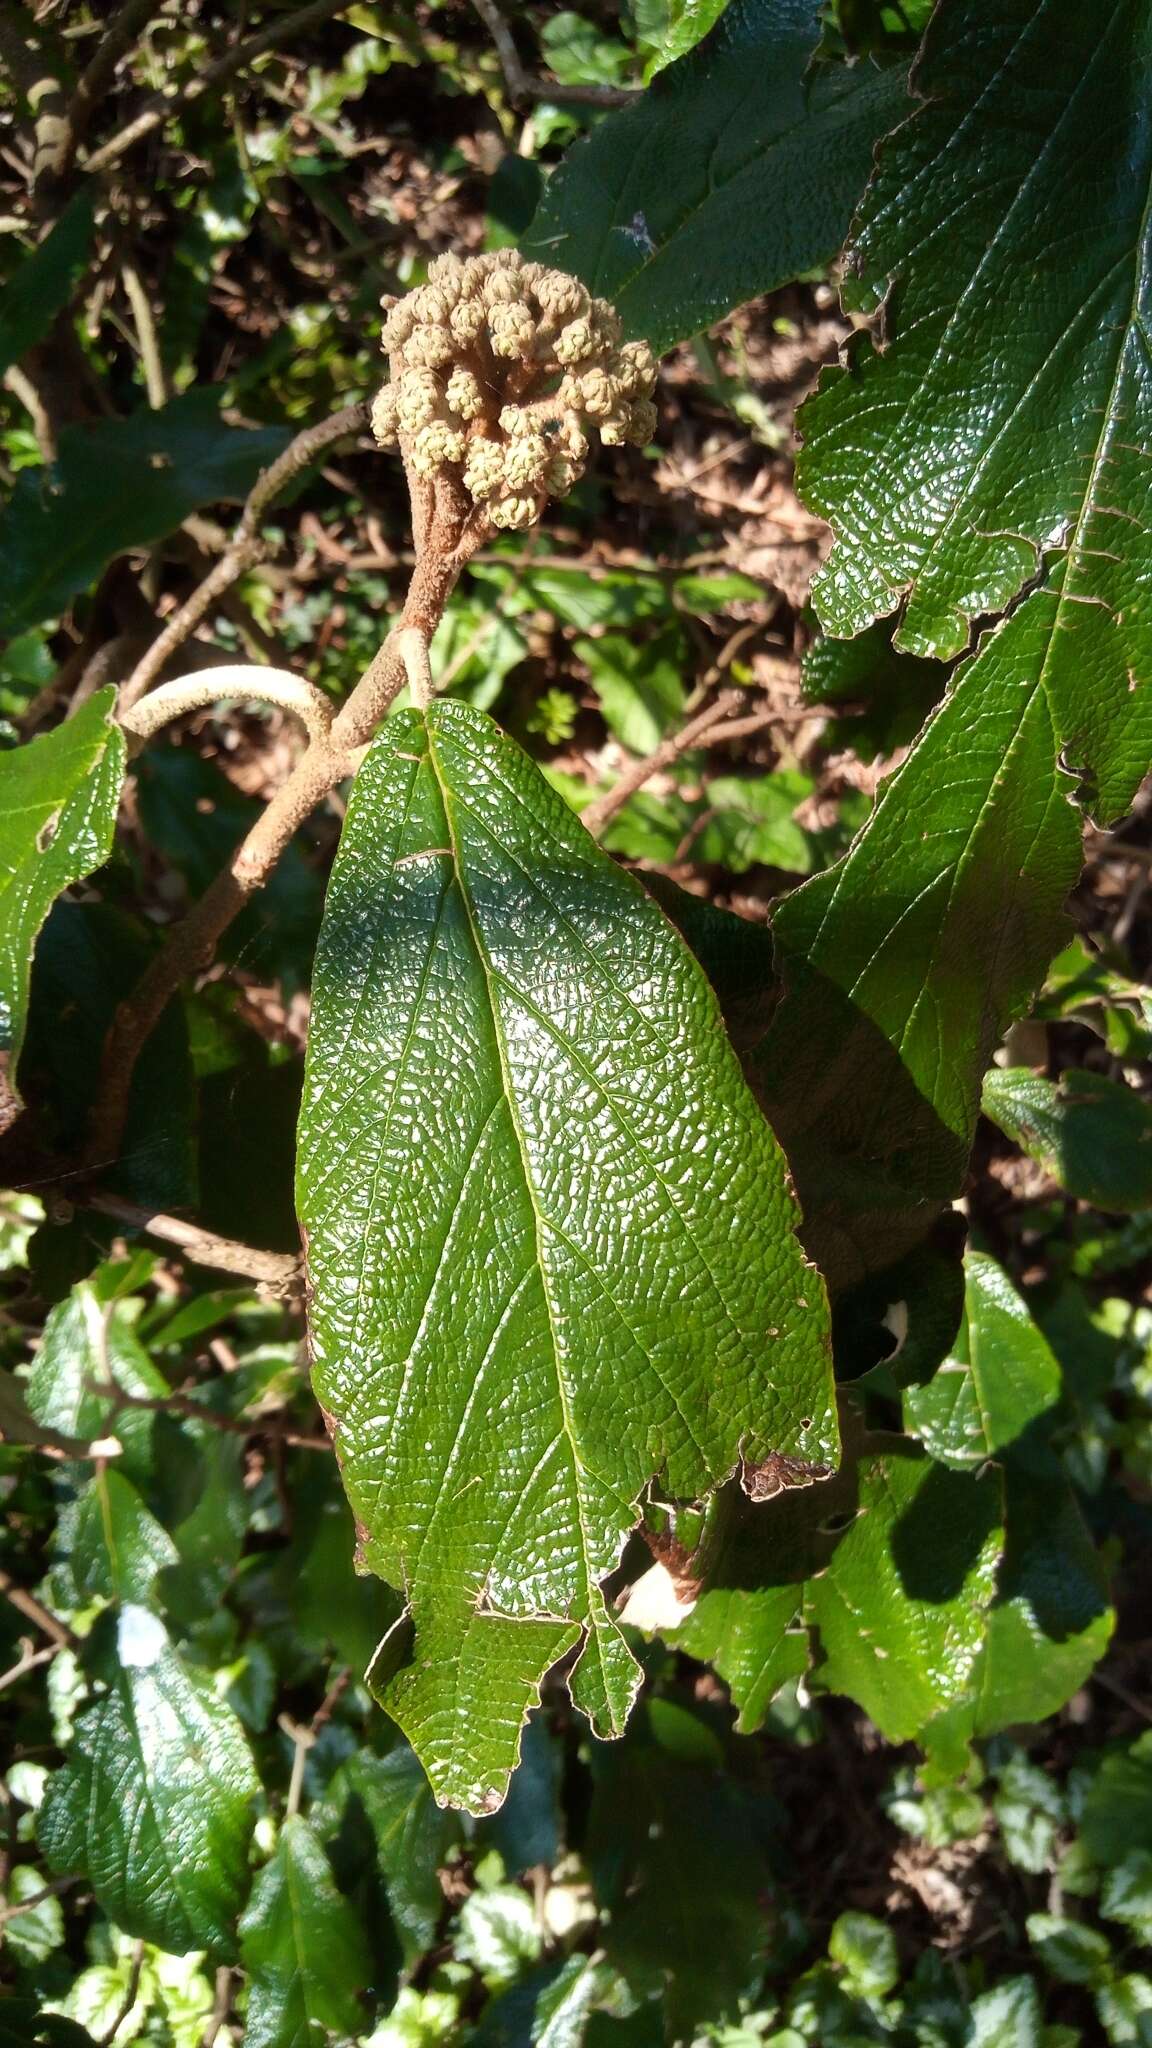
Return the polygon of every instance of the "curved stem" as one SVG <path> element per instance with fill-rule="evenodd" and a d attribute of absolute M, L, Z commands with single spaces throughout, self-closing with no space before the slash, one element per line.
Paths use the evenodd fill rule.
<path fill-rule="evenodd" d="M 254 699 L 278 706 L 297 718 L 313 741 L 325 739 L 333 722 L 333 709 L 327 697 L 314 685 L 288 671 L 248 664 L 225 664 L 182 676 L 156 688 L 121 715 L 120 724 L 136 741 L 143 742 L 176 718 L 229 698 Z"/>

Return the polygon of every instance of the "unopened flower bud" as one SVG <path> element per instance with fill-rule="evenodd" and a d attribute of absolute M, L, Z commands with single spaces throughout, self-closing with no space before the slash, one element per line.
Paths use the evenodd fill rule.
<path fill-rule="evenodd" d="M 456 367 L 449 376 L 445 389 L 445 400 L 451 411 L 464 420 L 471 420 L 480 416 L 483 411 L 483 396 L 478 379 L 471 371 L 463 367 Z"/>
<path fill-rule="evenodd" d="M 518 490 L 529 484 L 538 484 L 543 476 L 549 460 L 549 446 L 541 433 L 527 433 L 511 439 L 505 457 L 504 468 L 505 482 L 513 490 Z"/>
<path fill-rule="evenodd" d="M 486 438 L 476 438 L 467 445 L 464 478 L 465 487 L 477 501 L 487 499 L 504 484 L 505 448 L 499 443 Z"/>
<path fill-rule="evenodd" d="M 396 388 L 398 425 L 406 432 L 412 433 L 427 425 L 436 415 L 440 398 L 440 388 L 431 370 L 409 369 L 404 372 Z"/>
<path fill-rule="evenodd" d="M 579 317 L 562 328 L 555 339 L 554 352 L 557 360 L 562 364 L 569 365 L 580 363 L 586 360 L 596 352 L 597 344 L 591 321 L 585 317 Z"/>
<path fill-rule="evenodd" d="M 374 435 L 379 445 L 383 447 L 394 443 L 397 433 L 397 391 L 395 386 L 388 384 L 383 387 L 374 400 L 371 411 L 371 422 Z"/>
<path fill-rule="evenodd" d="M 539 516 L 541 507 L 539 497 L 510 496 L 497 499 L 491 506 L 489 515 L 494 526 L 503 530 L 525 530 L 533 525 Z"/>
<path fill-rule="evenodd" d="M 422 324 L 414 329 L 405 346 L 406 359 L 415 366 L 433 369 L 440 367 L 453 358 L 454 353 L 451 335 L 446 328 Z"/>
<path fill-rule="evenodd" d="M 418 474 L 428 475 L 448 464 L 456 464 L 463 461 L 465 452 L 465 437 L 460 431 L 452 428 L 445 420 L 435 420 L 418 432 L 413 443 L 412 462 Z"/>

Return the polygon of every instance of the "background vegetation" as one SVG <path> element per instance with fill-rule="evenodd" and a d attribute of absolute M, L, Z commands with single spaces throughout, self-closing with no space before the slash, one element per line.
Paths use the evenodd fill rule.
<path fill-rule="evenodd" d="M 813 969 L 760 1077 L 834 1292 L 837 1375 L 853 1389 L 845 1480 L 789 1492 L 718 1535 L 703 1599 L 627 1615 L 645 1692 L 621 1743 L 597 1744 L 552 1673 L 502 1811 L 481 1819 L 436 1807 L 419 1761 L 362 1680 L 394 1609 L 386 1587 L 352 1572 L 353 1524 L 302 1362 L 291 1176 L 313 953 L 345 795 L 315 812 L 194 988 L 166 1011 L 137 1068 L 124 1143 L 78 1170 L 106 1030 L 169 926 L 201 894 L 300 754 L 293 720 L 252 702 L 190 714 L 136 755 L 112 857 L 56 866 L 51 833 L 19 1084 L 28 1108 L 7 1137 L 0 1231 L 0 1478 L 5 1510 L 0 1612 L 2 2042 L 203 2044 L 660 2043 L 1027 2048 L 1152 2041 L 1152 1769 L 1147 1582 L 1152 1521 L 1152 1144 L 1146 795 L 1117 826 L 1113 799 L 1140 753 L 1077 728 L 1061 767 L 1096 765 L 1084 871 L 1059 925 L 1069 855 L 1052 858 L 1051 971 L 987 1073 L 971 1165 L 947 1091 L 979 1083 L 1001 1035 L 987 867 L 950 890 L 939 1082 L 928 1119 L 864 1059 L 838 1098 L 820 1088 L 849 1039 L 833 973 L 808 943 L 824 875 L 863 874 L 844 923 L 877 945 L 878 868 L 836 868 L 868 819 L 897 818 L 897 863 L 944 832 L 956 764 L 978 778 L 980 721 L 927 728 L 922 779 L 872 807 L 951 681 L 971 614 L 1011 614 L 964 673 L 981 679 L 1032 631 L 1035 560 L 919 574 L 900 648 L 842 567 L 854 536 L 831 379 L 806 419 L 804 503 L 793 486 L 794 408 L 870 310 L 837 269 L 756 250 L 705 338 L 683 340 L 678 301 L 627 268 L 649 232 L 641 206 L 601 228 L 615 295 L 668 350 L 653 448 L 607 450 L 543 528 L 486 546 L 455 591 L 433 650 L 441 689 L 494 715 L 677 916 L 715 979 L 737 1047 L 759 1045 L 775 1000 L 758 943 L 773 903 L 782 952 Z M 516 9 L 511 56 L 485 6 L 132 6 L 1 8 L 4 254 L 0 711 L 5 748 L 62 729 L 97 777 L 108 734 L 97 693 L 128 678 L 228 546 L 234 508 L 296 432 L 367 398 L 380 384 L 379 298 L 420 282 L 438 252 L 550 245 L 559 209 L 596 219 L 546 174 L 712 25 L 718 5 Z M 361 411 L 277 496 L 238 575 L 206 609 L 176 666 L 247 660 L 300 670 L 340 701 L 371 660 L 406 586 L 412 538 L 400 464 L 373 448 Z M 857 56 L 877 94 L 899 94 L 929 8 L 842 0 L 821 30 L 829 65 Z M 839 248 L 878 134 L 908 110 L 895 96 L 836 158 L 856 180 L 821 253 Z M 1007 804 L 992 833 L 1007 869 L 1036 821 L 1032 795 Z M 825 512 L 843 539 L 821 587 L 847 641 L 821 637 L 807 595 L 830 541 Z M 650 1522 L 666 1604 L 692 1530 Z M 860 1104 L 894 1131 L 880 1178 L 861 1173 Z M 244 1275 L 217 1264 L 205 1236 L 262 1247 L 269 1263 Z M 988 804 L 1022 752 L 992 727 Z M 902 536 L 866 535 L 895 587 Z M 1030 469 L 1018 449 L 990 497 L 999 508 Z M 1034 507 L 1014 501 L 996 531 L 1028 535 Z M 1036 274 L 1027 234 L 1001 296 Z M 639 1579 L 652 1555 L 637 1536 L 618 1583 Z M 1017 26 L 1021 5 L 968 11 Z"/>

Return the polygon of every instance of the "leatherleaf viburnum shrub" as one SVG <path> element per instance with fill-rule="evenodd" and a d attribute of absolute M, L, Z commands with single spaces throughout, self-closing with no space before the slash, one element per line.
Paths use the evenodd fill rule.
<path fill-rule="evenodd" d="M 570 276 L 505 250 L 463 259 L 445 254 L 432 263 L 427 283 L 390 305 L 382 336 L 392 375 L 373 406 L 373 427 L 381 445 L 399 444 L 406 466 L 418 478 L 452 476 L 497 529 L 524 530 L 536 522 L 548 497 L 564 497 L 584 471 L 593 429 L 605 445 L 646 444 L 655 429 L 655 362 L 646 342 L 622 340 L 617 312 Z"/>

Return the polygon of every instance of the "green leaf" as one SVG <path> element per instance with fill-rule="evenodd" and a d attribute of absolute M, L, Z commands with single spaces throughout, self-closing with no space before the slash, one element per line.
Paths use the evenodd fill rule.
<path fill-rule="evenodd" d="M 124 737 L 112 719 L 116 693 L 110 689 L 97 692 L 69 721 L 25 746 L 0 754 L 0 1130 L 19 1112 L 13 1082 L 23 1039 L 32 952 L 39 932 L 56 896 L 103 864 L 111 848 L 125 761 Z"/>
<path fill-rule="evenodd" d="M 1132 1852 L 1145 1849 L 1152 1836 L 1152 1729 L 1123 1748 L 1116 1748 L 1106 1755 L 1096 1772 L 1085 1796 L 1079 1829 L 1086 1848 L 1097 1864 L 1106 1869 L 1120 1862 Z"/>
<path fill-rule="evenodd" d="M 36 1420 L 64 1436 L 86 1442 L 114 1434 L 123 1447 L 122 1467 L 132 1480 L 146 1476 L 151 1468 L 154 1413 L 129 1407 L 116 1412 L 114 1396 L 95 1391 L 107 1382 L 129 1395 L 160 1398 L 171 1392 L 166 1381 L 152 1364 L 135 1335 L 126 1306 L 113 1300 L 116 1268 L 109 1263 L 79 1285 L 48 1315 L 36 1360 L 27 1382 L 27 1404 Z"/>
<path fill-rule="evenodd" d="M 466 1900 L 459 1917 L 459 1930 L 453 1944 L 460 1959 L 473 1965 L 488 1986 L 495 1988 L 510 1984 L 542 1954 L 544 1938 L 530 1895 L 517 1887 L 501 1885 L 489 1890 L 474 1890 Z"/>
<path fill-rule="evenodd" d="M 735 2017 L 739 2000 L 760 1984 L 769 1926 L 763 1900 L 773 1885 L 765 1849 L 767 1817 L 755 1789 L 711 1765 L 688 1763 L 661 1745 L 646 1713 L 640 1713 L 624 1744 L 593 1751 L 594 1795 L 585 1854 L 598 1902 L 608 1921 L 601 1938 L 608 1956 L 634 1991 L 663 1991 L 669 2040 L 695 2040 L 701 2022 Z"/>
<path fill-rule="evenodd" d="M 374 1837 L 380 1869 L 386 1885 L 389 1907 L 408 1968 L 432 1947 L 445 1904 L 438 1874 L 461 1839 L 460 1825 L 454 1814 L 439 1809 L 420 1761 L 410 1748 L 403 1744 L 381 1758 L 362 1749 L 343 1766 L 347 1783 L 362 1805 Z"/>
<path fill-rule="evenodd" d="M 51 1892 L 46 1875 L 35 1865 L 21 1864 L 11 1871 L 7 1885 L 7 1902 L 14 1907 L 37 1898 L 40 1902 L 6 1919 L 4 1927 L 5 1948 L 17 1963 L 27 1967 L 39 1964 L 64 1942 L 65 1930 L 61 1899 Z M 0 2003 L 0 2022 L 4 2015 L 4 2005 Z M 40 1897 L 47 1890 L 48 1896 Z"/>
<path fill-rule="evenodd" d="M 216 393 L 201 387 L 157 409 L 142 408 L 130 416 L 65 427 L 59 435 L 59 459 L 46 470 L 33 468 L 19 474 L 0 528 L 0 612 L 7 632 L 16 633 L 60 612 L 118 553 L 163 538 L 199 507 L 243 499 L 259 473 L 284 448 L 289 431 L 274 426 L 251 430 L 226 425 L 220 418 Z"/>
<path fill-rule="evenodd" d="M 121 1608 L 116 1627 L 116 1658 L 107 1689 L 79 1714 L 66 1764 L 49 1779 L 36 1825 L 40 1844 L 53 1869 L 86 1875 L 102 1908 L 119 1927 L 176 1954 L 206 1947 L 226 1961 L 236 1955 L 233 1927 L 248 1885 L 247 1854 L 258 1782 L 240 1724 L 203 1678 L 182 1666 L 155 1614 L 130 1602 Z"/>
<path fill-rule="evenodd" d="M 1056 1084 L 1026 1068 L 992 1068 L 984 1080 L 982 1112 L 1053 1176 L 1068 1193 L 1105 1211 L 1128 1212 L 1152 1206 L 1152 1108 L 1130 1087 L 1079 1067 L 1063 1073 Z"/>
<path fill-rule="evenodd" d="M 1033 1016 L 1043 1020 L 1073 1017 L 1089 1025 L 1102 1037 L 1115 1057 L 1130 1061 L 1147 1058 L 1152 1051 L 1152 991 L 1097 953 L 1078 936 L 1053 960 L 1043 992 L 1034 1007 Z"/>
<path fill-rule="evenodd" d="M 372 1981 L 372 1966 L 364 1931 L 352 1904 L 337 1890 L 323 1846 L 305 1820 L 296 1814 L 284 1822 L 274 1856 L 258 1877 L 240 1925 L 241 1958 L 250 1980 L 245 2036 L 249 2048 L 309 2048 L 328 2031 L 359 2036 L 366 2018 L 358 1993 Z"/>
<path fill-rule="evenodd" d="M 796 874 L 807 874 L 813 866 L 812 839 L 795 821 L 793 813 L 813 788 L 810 778 L 795 771 L 779 770 L 764 777 L 721 776 L 708 781 L 701 810 L 705 823 L 691 838 L 691 854 L 695 861 L 720 864 L 733 873 L 741 873 L 760 862 Z"/>
<path fill-rule="evenodd" d="M 872 66 L 807 68 L 818 36 L 816 0 L 732 0 L 714 30 L 695 50 L 660 74 L 637 104 L 603 119 L 554 173 L 522 245 L 526 254 L 576 274 L 595 292 L 616 301 L 628 335 L 645 336 L 660 353 L 718 320 L 738 305 L 825 262 L 837 252 L 869 174 L 873 144 L 906 110 L 905 74 Z"/>
<path fill-rule="evenodd" d="M 98 1597 L 147 1604 L 152 1600 L 156 1573 L 177 1560 L 178 1552 L 170 1536 L 145 1506 L 134 1486 L 113 1466 L 99 1471 L 75 1503 L 73 1511 L 60 1525 L 60 1540 L 67 1552 L 72 1576 L 82 1597 Z"/>
<path fill-rule="evenodd" d="M 1009 1458 L 1004 1471 L 1006 1544 L 995 1604 L 990 1611 L 980 1660 L 973 1674 L 970 1697 L 929 1731 L 928 1743 L 946 1773 L 956 1765 L 955 1745 L 1023 1723 L 1038 1722 L 1057 1712 L 1081 1686 L 1107 1649 L 1115 1618 L 1109 1603 L 1103 1570 L 1066 1477 L 1053 1456 L 1047 1461 L 1036 1455 L 1023 1462 Z"/>
<path fill-rule="evenodd" d="M 982 1644 L 1002 1549 L 1001 1491 L 997 1475 L 962 1476 L 915 1454 L 898 1438 L 860 1466 L 857 1513 L 833 1552 L 826 1570 L 808 1585 L 806 1611 L 818 1631 L 823 1655 L 821 1683 L 858 1701 L 890 1742 L 915 1739 L 938 1710 L 966 1694 Z"/>
<path fill-rule="evenodd" d="M 102 1049 L 118 1003 L 127 997 L 154 954 L 158 935 L 108 902 L 56 902 L 37 943 L 30 986 L 26 1048 L 21 1069 L 22 1086 L 36 1108 L 37 1126 L 61 1158 L 80 1156 L 100 1078 Z M 101 1172 L 102 1187 L 156 1210 L 181 1212 L 197 1205 L 195 1102 L 184 1005 L 171 1002 L 144 1046 L 136 1066 L 118 1158 Z"/>
<path fill-rule="evenodd" d="M 840 1914 L 829 1934 L 828 1953 L 843 1971 L 847 1989 L 855 1995 L 867 1998 L 884 1998 L 899 1982 L 900 1970 L 894 1934 L 887 1924 L 866 1913 L 851 1911 Z"/>
<path fill-rule="evenodd" d="M 753 1060 L 768 1112 L 786 1147 L 806 1218 L 806 1245 L 836 1287 L 892 1263 L 922 1238 L 941 1205 L 959 1194 L 976 1126 L 982 1079 L 1008 1023 L 1024 1012 L 1067 928 L 1062 905 L 1080 870 L 1080 830 L 1057 759 L 1059 742 L 1042 674 L 1061 617 L 1059 591 L 1046 588 L 1022 603 L 960 670 L 905 761 L 881 789 L 875 809 L 844 859 L 787 896 L 772 925 L 787 991 Z"/>
<path fill-rule="evenodd" d="M 680 628 L 675 626 L 649 641 L 638 641 L 622 633 L 609 632 L 598 638 L 578 638 L 572 651 L 586 665 L 607 724 L 620 743 L 637 755 L 648 755 L 681 719 L 687 697 L 683 677 L 686 653 Z"/>
<path fill-rule="evenodd" d="M 439 1798 L 490 1811 L 505 1790 L 523 1719 L 546 1668 L 584 1637 L 573 1697 L 605 1735 L 623 1727 L 639 1676 L 600 1593 L 652 1477 L 689 1500 L 772 1453 L 828 1464 L 836 1452 L 822 1286 L 800 1256 L 782 1158 L 741 1077 L 704 977 L 650 897 L 598 849 L 530 761 L 479 712 L 442 702 L 389 720 L 358 775 L 333 873 L 317 961 L 298 1168 L 298 1201 L 309 1247 L 315 1387 L 329 1415 L 360 1534 L 360 1563 L 407 1592 L 411 1620 L 385 1644 L 373 1683 L 420 1756 Z"/>
<path fill-rule="evenodd" d="M 1145 2048 L 1152 2039 L 1152 1979 L 1140 1973 L 1129 1973 L 1097 1986 L 1095 1997 L 1096 2009 L 1108 2041 L 1118 2048 L 1128 2048 L 1128 2044 L 1134 2044 L 1134 2048 Z"/>
<path fill-rule="evenodd" d="M 1145 337 L 1152 304 L 1152 136 L 1145 116 L 1152 65 L 1152 22 L 1142 0 L 1118 0 L 1088 11 L 1075 0 L 974 0 L 936 9 L 914 77 L 924 106 L 882 146 L 848 258 L 862 303 L 886 302 L 882 349 L 858 348 L 846 369 L 830 372 L 800 417 L 804 446 L 798 479 L 807 503 L 832 523 L 838 543 L 812 590 L 817 611 L 829 632 L 852 635 L 905 601 L 896 647 L 946 657 L 964 649 L 972 619 L 1003 609 L 1035 574 L 1045 548 L 1067 552 L 1067 574 L 1044 656 L 1044 688 L 1071 763 L 1091 774 L 1093 802 L 1106 817 L 1121 811 L 1152 755 L 1152 696 L 1132 684 L 1152 663 L 1152 621 L 1142 600 L 1152 402 Z"/>
<path fill-rule="evenodd" d="M 57 314 L 66 308 L 79 273 L 87 262 L 93 237 L 95 186 L 87 182 L 77 191 L 43 240 L 23 256 L 14 273 L 4 283 L 2 308 L 0 312 L 0 376 L 46 335 Z"/>
<path fill-rule="evenodd" d="M 1111 1953 L 1109 1941 L 1102 1932 L 1070 1919 L 1047 1913 L 1034 1913 L 1028 1916 L 1026 1923 L 1029 1939 L 1047 1970 L 1062 1982 L 1077 1984 L 1092 1984 L 1110 1969 Z"/>
<path fill-rule="evenodd" d="M 798 1617 L 819 1633 L 818 1683 L 857 1700 L 891 1741 L 914 1740 L 945 1706 L 967 1698 L 995 1592 L 1003 1538 L 999 1475 L 963 1476 L 934 1463 L 906 1440 L 895 1436 L 863 1438 L 833 1479 L 805 1488 L 802 1474 L 782 1471 L 777 1495 L 755 1509 L 729 1491 L 717 1498 L 702 1545 L 686 1570 L 701 1583 L 692 1614 L 666 1639 L 712 1665 L 728 1683 L 743 1733 L 760 1726 L 777 1687 L 808 1664 L 804 1638 L 795 1634 Z"/>
<path fill-rule="evenodd" d="M 1106 1917 L 1130 1928 L 1135 1938 L 1147 1945 L 1152 1942 L 1152 1850 L 1134 1850 L 1105 1875 L 1100 1900 L 1100 1911 Z"/>
<path fill-rule="evenodd" d="M 962 1469 L 1020 1447 L 1060 1402 L 1063 1382 L 1057 1360 L 1023 1300 L 999 1264 L 988 1255 L 971 1251 L 966 1258 L 965 1310 L 959 1337 L 930 1383 L 904 1392 L 904 1426 L 942 1463 Z"/>
<path fill-rule="evenodd" d="M 975 1998 L 971 2010 L 971 2029 L 966 2048 L 1043 2048 L 1043 2019 L 1038 1989 L 1034 1978 L 1021 1976 L 1012 1978 Z"/>

